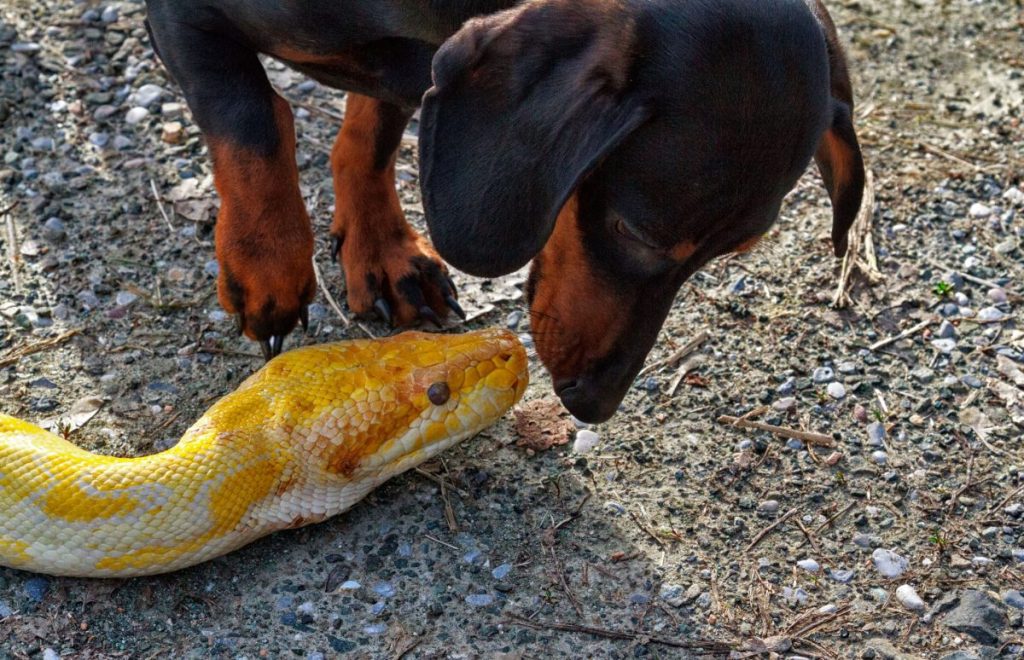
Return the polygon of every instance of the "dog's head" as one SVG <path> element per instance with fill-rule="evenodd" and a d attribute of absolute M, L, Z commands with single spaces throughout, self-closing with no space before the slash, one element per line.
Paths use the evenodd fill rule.
<path fill-rule="evenodd" d="M 846 253 L 846 233 L 858 210 L 864 171 L 851 119 L 849 84 L 830 20 L 816 0 L 767 0 L 762 2 L 650 0 L 532 0 L 509 11 L 470 21 L 440 49 L 434 61 L 435 86 L 425 96 L 421 124 L 421 171 L 427 217 L 437 251 L 454 266 L 474 275 L 491 276 L 512 272 L 534 258 L 528 289 L 536 346 L 566 407 L 583 421 L 601 421 L 611 416 L 641 367 L 682 283 L 711 258 L 751 245 L 774 223 L 783 200 L 815 155 L 834 204 L 833 242 L 837 256 Z"/>

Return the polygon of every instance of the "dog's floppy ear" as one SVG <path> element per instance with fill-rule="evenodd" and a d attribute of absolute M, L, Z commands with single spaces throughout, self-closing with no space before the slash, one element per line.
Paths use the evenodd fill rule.
<path fill-rule="evenodd" d="M 847 234 L 860 209 L 865 182 L 864 163 L 853 123 L 853 93 L 845 58 L 832 19 L 820 0 L 808 0 L 808 4 L 821 25 L 827 45 L 831 77 L 832 111 L 830 124 L 823 136 L 815 154 L 815 159 L 829 194 L 833 207 L 832 241 L 836 257 L 845 256 L 848 247 Z"/>
<path fill-rule="evenodd" d="M 433 242 L 440 255 L 455 267 L 477 276 L 495 276 L 519 269 L 543 248 L 553 229 L 559 211 L 581 180 L 648 116 L 641 99 L 630 89 L 633 39 L 633 25 L 619 4 L 588 0 L 543 0 L 469 22 L 441 48 L 433 61 L 434 87 L 425 94 L 421 115 L 420 161 L 424 206 Z"/>

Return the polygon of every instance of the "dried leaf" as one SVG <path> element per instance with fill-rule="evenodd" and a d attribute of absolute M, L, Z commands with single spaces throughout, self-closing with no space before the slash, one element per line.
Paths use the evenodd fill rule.
<path fill-rule="evenodd" d="M 1004 403 L 1007 411 L 1013 422 L 1019 426 L 1024 427 L 1024 392 L 1006 383 L 993 379 L 989 379 L 987 384 L 990 390 L 1000 398 Z"/>
<path fill-rule="evenodd" d="M 216 207 L 214 200 L 210 197 L 205 199 L 189 200 L 174 202 L 174 210 L 176 214 L 192 221 L 199 222 L 208 221 Z"/>
<path fill-rule="evenodd" d="M 1003 355 L 997 355 L 997 368 L 999 372 L 1020 387 L 1024 387 L 1024 374 L 1013 360 Z"/>
<path fill-rule="evenodd" d="M 535 451 L 544 451 L 553 446 L 564 445 L 569 442 L 574 431 L 574 426 L 558 399 L 553 396 L 528 402 L 514 411 L 515 429 L 519 437 L 517 446 L 526 447 Z"/>
<path fill-rule="evenodd" d="M 65 420 L 73 430 L 84 427 L 99 411 L 105 403 L 103 399 L 93 396 L 88 396 L 80 399 L 74 404 L 69 412 L 64 418 Z"/>
<path fill-rule="evenodd" d="M 184 179 L 181 183 L 172 188 L 164 197 L 171 202 L 177 202 L 189 199 L 196 199 L 205 195 L 207 191 L 201 190 L 200 181 L 196 178 Z"/>

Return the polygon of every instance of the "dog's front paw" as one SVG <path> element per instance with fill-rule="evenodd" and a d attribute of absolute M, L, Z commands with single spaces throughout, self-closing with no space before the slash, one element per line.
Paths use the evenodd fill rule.
<path fill-rule="evenodd" d="M 271 237 L 244 235 L 238 238 L 219 233 L 217 237 L 217 252 L 220 269 L 218 284 L 218 297 L 225 310 L 236 315 L 240 331 L 250 338 L 259 341 L 265 357 L 269 359 L 281 352 L 285 338 L 299 323 L 308 324 L 308 306 L 316 293 L 316 278 L 312 263 L 313 241 L 311 232 L 299 232 Z"/>
<path fill-rule="evenodd" d="M 449 309 L 464 319 L 465 315 L 457 301 L 457 292 L 445 265 L 428 241 L 406 225 L 400 233 L 382 233 L 361 225 L 356 225 L 348 229 L 343 238 L 335 237 L 335 255 L 339 256 L 346 280 L 348 305 L 357 314 L 374 313 L 387 323 L 398 326 L 406 326 L 418 321 L 429 322 L 440 328 Z"/>

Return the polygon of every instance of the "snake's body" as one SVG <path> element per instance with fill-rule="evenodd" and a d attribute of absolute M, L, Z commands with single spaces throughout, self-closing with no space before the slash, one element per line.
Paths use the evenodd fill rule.
<path fill-rule="evenodd" d="M 210 408 L 171 449 L 155 455 L 126 459 L 95 455 L 25 421 L 0 414 L 0 565 L 51 574 L 96 577 L 125 577 L 173 571 L 227 553 L 273 531 L 318 522 L 346 510 L 387 479 L 417 465 L 493 423 L 521 397 L 527 381 L 525 353 L 514 335 L 499 330 L 450 336 L 409 333 L 387 340 L 345 342 L 293 350 L 275 359 Z"/>

